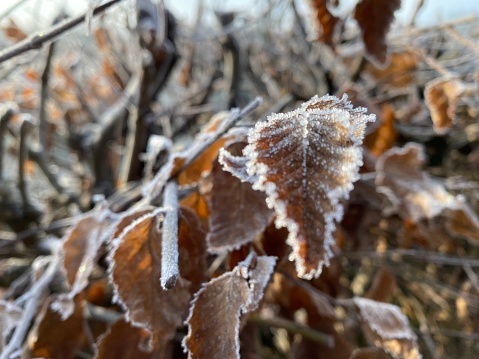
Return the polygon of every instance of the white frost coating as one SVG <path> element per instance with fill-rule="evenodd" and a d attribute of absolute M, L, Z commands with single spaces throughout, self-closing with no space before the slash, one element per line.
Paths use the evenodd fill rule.
<path fill-rule="evenodd" d="M 179 254 L 178 249 L 178 213 L 179 209 L 178 204 L 178 186 L 176 181 L 169 181 L 166 186 L 164 194 L 164 205 L 165 215 L 163 223 L 161 257 L 161 276 L 160 281 L 162 287 L 165 291 L 174 287 L 179 276 L 178 258 Z"/>
<path fill-rule="evenodd" d="M 286 242 L 293 248 L 290 260 L 295 261 L 298 276 L 308 279 L 319 276 L 324 265 L 328 265 L 333 254 L 331 249 L 334 244 L 333 233 L 335 229 L 335 222 L 340 221 L 343 215 L 343 208 L 339 200 L 349 197 L 349 193 L 353 188 L 353 182 L 359 178 L 358 170 L 362 163 L 362 153 L 361 146 L 367 122 L 375 121 L 375 115 L 365 115 L 366 109 L 360 107 L 353 109 L 352 105 L 347 99 L 347 95 L 343 95 L 341 100 L 333 96 L 314 97 L 299 108 L 286 114 L 274 114 L 268 117 L 268 121 L 259 123 L 249 131 L 248 144 L 242 152 L 249 160 L 246 164 L 248 176 L 258 176 L 252 187 L 266 193 L 268 206 L 274 209 L 277 215 L 275 223 L 278 228 L 285 227 L 290 231 Z M 306 203 L 314 207 L 314 215 L 323 217 L 325 227 L 316 229 L 316 233 L 323 233 L 323 238 L 304 238 L 304 230 L 295 218 L 299 213 L 288 213 L 288 207 L 302 205 L 297 203 L 290 203 L 288 195 L 299 197 L 291 191 L 301 191 L 303 211 Z M 301 244 L 316 242 L 322 245 L 325 258 L 320 258 L 315 270 L 306 269 L 304 259 L 300 254 Z M 282 149 L 285 157 L 301 155 L 301 168 L 295 168 L 294 162 L 277 156 Z M 282 174 L 280 180 L 270 181 L 270 174 Z M 265 144 L 269 144 L 268 148 L 259 151 Z M 298 190 L 295 180 L 303 187 Z M 325 205 L 324 200 L 330 202 Z"/>
<path fill-rule="evenodd" d="M 246 164 L 248 162 L 248 158 L 241 156 L 234 156 L 228 151 L 224 148 L 221 148 L 219 151 L 218 161 L 222 166 L 223 170 L 228 172 L 232 174 L 243 182 L 247 182 L 254 183 L 257 179 L 248 175 Z"/>

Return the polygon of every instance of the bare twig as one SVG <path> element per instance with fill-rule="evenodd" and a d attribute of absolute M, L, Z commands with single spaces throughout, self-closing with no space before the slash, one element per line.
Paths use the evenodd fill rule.
<path fill-rule="evenodd" d="M 2 108 L 3 112 L 0 116 L 0 181 L 3 177 L 3 162 L 4 144 L 5 142 L 4 137 L 6 128 L 9 121 L 18 110 L 17 106 L 12 103 L 11 104 L 7 104 Z"/>
<path fill-rule="evenodd" d="M 1 52 L 0 53 L 0 63 L 4 62 L 31 50 L 40 49 L 45 44 L 56 39 L 64 33 L 85 21 L 85 15 L 82 15 L 69 20 L 65 20 L 54 26 L 48 32 L 39 32 Z M 93 16 L 96 16 L 122 0 L 111 0 L 94 9 Z"/>
<path fill-rule="evenodd" d="M 54 51 L 55 45 L 53 41 L 49 46 L 46 60 L 43 72 L 41 78 L 40 102 L 39 107 L 39 133 L 40 151 L 45 151 L 47 147 L 46 145 L 47 139 L 47 132 L 48 130 L 47 125 L 46 102 L 48 95 L 48 89 L 52 59 Z"/>
<path fill-rule="evenodd" d="M 20 136 L 19 164 L 18 165 L 18 187 L 21 195 L 22 201 L 23 206 L 25 210 L 30 207 L 30 204 L 27 195 L 25 179 L 25 163 L 28 156 L 27 137 L 30 131 L 34 128 L 34 124 L 29 116 L 26 114 L 21 125 Z"/>
<path fill-rule="evenodd" d="M 280 318 L 262 318 L 257 315 L 252 315 L 248 318 L 248 322 L 258 325 L 268 327 L 282 328 L 293 334 L 298 334 L 305 338 L 324 345 L 329 348 L 333 348 L 335 342 L 334 337 L 328 334 L 320 332 L 316 330 L 301 324 L 286 319 Z"/>
<path fill-rule="evenodd" d="M 172 289 L 175 285 L 179 275 L 178 262 L 178 209 L 178 186 L 175 180 L 170 180 L 167 184 L 164 193 L 163 207 L 165 211 L 165 217 L 163 222 L 162 239 L 161 264 L 161 284 L 164 290 Z"/>

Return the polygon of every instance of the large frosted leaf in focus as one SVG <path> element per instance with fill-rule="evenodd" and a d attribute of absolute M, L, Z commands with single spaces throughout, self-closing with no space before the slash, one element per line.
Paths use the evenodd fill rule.
<path fill-rule="evenodd" d="M 278 228 L 287 227 L 289 234 L 287 242 L 293 249 L 290 259 L 295 261 L 298 275 L 308 279 L 320 275 L 323 266 L 328 264 L 332 254 L 331 246 L 335 243 L 332 234 L 335 228 L 335 223 L 343 217 L 343 208 L 339 200 L 347 198 L 353 187 L 353 182 L 358 179 L 358 170 L 362 163 L 362 153 L 361 146 L 367 122 L 374 121 L 375 115 L 365 115 L 365 108 L 353 108 L 345 95 L 342 99 L 331 96 L 315 97 L 297 109 L 288 113 L 271 115 L 266 122 L 259 123 L 250 131 L 248 139 L 249 144 L 244 150 L 244 155 L 250 159 L 246 165 L 249 176 L 257 176 L 252 188 L 266 192 L 268 206 L 274 209 L 277 215 L 276 224 Z"/>

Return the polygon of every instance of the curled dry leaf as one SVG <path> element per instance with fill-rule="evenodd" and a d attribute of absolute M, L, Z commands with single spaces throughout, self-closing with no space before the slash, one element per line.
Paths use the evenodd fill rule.
<path fill-rule="evenodd" d="M 407 87 L 413 85 L 415 80 L 415 71 L 418 67 L 419 63 L 417 56 L 411 51 L 404 51 L 400 52 L 396 52 L 389 55 L 389 62 L 386 67 L 382 69 L 378 68 L 371 64 L 366 64 L 365 69 L 365 73 L 369 74 L 377 84 L 388 87 L 401 88 Z"/>
<path fill-rule="evenodd" d="M 314 276 L 319 276 L 323 266 L 327 264 L 332 256 L 333 234 L 336 221 L 342 220 L 343 208 L 339 201 L 348 196 L 353 187 L 352 183 L 358 179 L 358 169 L 362 162 L 362 154 L 361 145 L 367 122 L 374 121 L 375 115 L 365 115 L 365 108 L 353 108 L 345 95 L 341 100 L 331 95 L 319 98 L 315 96 L 298 109 L 288 113 L 270 115 L 267 122 L 259 123 L 250 131 L 248 139 L 249 144 L 243 151 L 245 156 L 249 158 L 247 169 L 249 176 L 257 176 L 252 188 L 266 192 L 268 206 L 276 211 L 277 218 L 275 222 L 277 227 L 287 227 L 289 234 L 286 242 L 294 249 L 290 259 L 295 261 L 298 275 L 310 279 Z"/>
<path fill-rule="evenodd" d="M 112 241 L 112 250 L 108 259 L 110 276 L 115 289 L 116 299 L 125 307 L 128 320 L 135 325 L 146 329 L 152 334 L 149 344 L 149 349 L 153 349 L 153 343 L 164 343 L 171 339 L 176 332 L 176 328 L 181 325 L 190 298 L 189 283 L 180 277 L 174 288 L 166 292 L 160 286 L 161 266 L 161 209 L 147 214 L 136 220 L 123 230 L 121 235 Z"/>
<path fill-rule="evenodd" d="M 248 257 L 231 271 L 227 272 L 205 284 L 196 294 L 191 306 L 190 312 L 187 321 L 189 327 L 188 334 L 183 341 L 183 345 L 188 351 L 188 358 L 239 358 L 239 341 L 240 319 L 241 315 L 256 309 L 259 302 L 262 298 L 264 289 L 272 273 L 276 260 L 275 258 L 266 256 L 258 257 L 252 252 Z"/>
<path fill-rule="evenodd" d="M 459 81 L 448 77 L 442 77 L 429 82 L 426 86 L 424 93 L 426 103 L 431 113 L 431 117 L 434 126 L 434 130 L 439 134 L 444 134 L 452 127 L 455 122 L 455 115 L 457 103 L 459 97 L 463 91 L 463 86 Z"/>
<path fill-rule="evenodd" d="M 211 174 L 213 185 L 209 198 L 208 205 L 210 214 L 209 219 L 209 232 L 207 237 L 208 247 L 208 251 L 215 253 L 237 249 L 243 245 L 253 241 L 256 237 L 262 233 L 271 221 L 274 212 L 266 205 L 266 197 L 264 193 L 254 190 L 249 182 L 243 182 L 229 173 L 222 170 L 221 164 L 216 160 Z"/>
<path fill-rule="evenodd" d="M 336 17 L 329 11 L 328 6 L 329 0 L 314 0 L 310 2 L 313 9 L 313 14 L 320 26 L 320 35 L 318 40 L 332 47 L 333 47 L 333 38 L 336 26 L 340 20 L 338 17 Z"/>
<path fill-rule="evenodd" d="M 379 302 L 359 297 L 355 297 L 353 300 L 358 310 L 359 315 L 361 319 L 364 333 L 367 340 L 370 344 L 383 349 L 389 353 L 393 358 L 410 359 L 417 359 L 422 357 L 417 348 L 417 337 L 411 329 L 407 319 L 397 306 Z"/>
<path fill-rule="evenodd" d="M 386 37 L 394 18 L 395 11 L 399 9 L 401 5 L 401 0 L 390 0 L 386 1 L 380 0 L 360 0 L 356 6 L 354 13 L 354 17 L 360 27 L 366 51 L 366 56 L 375 64 L 383 66 L 387 63 L 387 50 Z"/>
<path fill-rule="evenodd" d="M 389 302 L 394 292 L 397 287 L 396 279 L 390 268 L 386 267 L 381 267 L 375 275 L 371 286 L 367 292 L 365 296 L 369 299 L 382 302 Z"/>
<path fill-rule="evenodd" d="M 23 310 L 19 307 L 12 303 L 6 301 L 0 300 L 0 351 L 1 353 L 7 343 L 7 339 L 11 333 L 12 330 L 21 322 Z"/>
<path fill-rule="evenodd" d="M 446 208 L 456 208 L 457 204 L 458 198 L 450 194 L 445 190 L 444 186 L 434 180 L 427 174 L 421 170 L 425 160 L 424 148 L 420 145 L 415 143 L 409 143 L 402 148 L 392 148 L 379 157 L 376 163 L 376 179 L 377 191 L 386 195 L 391 202 L 392 206 L 386 209 L 386 213 L 390 214 L 398 212 L 404 219 L 409 219 L 415 222 L 425 219 L 432 218 L 439 214 Z"/>
<path fill-rule="evenodd" d="M 52 308 L 61 313 L 63 319 L 68 318 L 74 311 L 74 303 L 73 298 L 83 291 L 88 284 L 90 275 L 95 265 L 99 249 L 104 242 L 112 224 L 113 220 L 108 210 L 101 210 L 100 214 L 94 211 L 80 219 L 66 235 L 63 244 L 64 259 L 63 264 L 68 282 L 71 288 L 68 293 L 59 295 L 56 301 L 52 303 Z"/>

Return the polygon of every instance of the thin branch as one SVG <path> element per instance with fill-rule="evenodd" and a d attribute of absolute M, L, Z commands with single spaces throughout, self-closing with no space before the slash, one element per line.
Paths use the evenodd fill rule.
<path fill-rule="evenodd" d="M 18 110 L 18 108 L 15 104 L 11 103 L 3 106 L 3 112 L 0 116 L 0 181 L 3 177 L 3 162 L 4 144 L 5 142 L 4 137 L 6 128 L 8 123 L 13 116 Z"/>
<path fill-rule="evenodd" d="M 85 21 L 86 17 L 85 14 L 72 19 L 65 20 L 54 26 L 48 32 L 39 32 L 1 52 L 0 53 L 0 63 L 4 62 L 31 50 L 40 49 L 45 44 L 56 39 L 61 35 Z M 122 0 L 111 0 L 95 8 L 93 12 L 93 17 L 104 12 L 104 11 Z M 89 11 L 86 15 L 90 13 Z"/>
<path fill-rule="evenodd" d="M 46 150 L 47 134 L 48 130 L 47 125 L 46 103 L 48 95 L 48 89 L 52 59 L 55 47 L 55 43 L 53 41 L 49 46 L 46 60 L 43 72 L 41 78 L 40 102 L 39 107 L 39 134 L 40 150 L 42 154 Z"/>
<path fill-rule="evenodd" d="M 25 176 L 25 163 L 28 156 L 27 137 L 29 133 L 34 127 L 32 120 L 26 115 L 21 125 L 20 136 L 20 148 L 19 152 L 18 175 L 18 186 L 21 196 L 24 210 L 30 207 L 26 189 Z"/>
<path fill-rule="evenodd" d="M 334 337 L 328 334 L 320 332 L 316 330 L 301 324 L 288 320 L 281 318 L 262 318 L 257 315 L 252 315 L 247 319 L 250 323 L 266 327 L 282 328 L 293 334 L 298 334 L 305 338 L 321 344 L 329 348 L 333 348 L 335 344 Z"/>
<path fill-rule="evenodd" d="M 161 264 L 161 284 L 164 290 L 172 289 L 174 287 L 179 276 L 178 259 L 178 213 L 179 209 L 178 202 L 178 186 L 175 180 L 172 180 L 167 183 L 164 193 L 163 207 L 165 211 L 165 217 L 163 222 L 162 239 Z"/>

